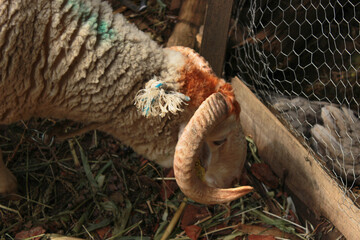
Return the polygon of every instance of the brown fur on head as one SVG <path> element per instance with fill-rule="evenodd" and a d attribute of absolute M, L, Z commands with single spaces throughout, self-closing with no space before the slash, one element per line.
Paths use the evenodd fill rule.
<path fill-rule="evenodd" d="M 226 100 L 229 107 L 229 114 L 234 114 L 238 118 L 240 111 L 240 104 L 236 101 L 232 86 L 216 76 L 212 71 L 205 59 L 193 50 L 192 49 L 176 46 L 178 47 L 171 47 L 170 49 L 178 51 L 182 53 L 186 58 L 184 68 L 181 70 L 180 79 L 176 80 L 182 85 L 180 91 L 187 96 L 190 97 L 190 106 L 195 106 L 193 107 L 198 108 L 203 101 L 208 98 L 211 94 L 219 92 L 222 93 Z"/>

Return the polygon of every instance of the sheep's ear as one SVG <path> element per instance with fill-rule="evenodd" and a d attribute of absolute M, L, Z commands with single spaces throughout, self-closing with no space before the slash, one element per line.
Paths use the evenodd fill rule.
<path fill-rule="evenodd" d="M 144 117 L 157 116 L 164 117 L 169 111 L 173 114 L 183 111 L 182 105 L 191 100 L 189 97 L 179 92 L 174 91 L 169 88 L 166 83 L 158 80 L 155 76 L 153 79 L 146 83 L 145 88 L 139 91 L 135 97 L 135 104 L 138 109 Z"/>

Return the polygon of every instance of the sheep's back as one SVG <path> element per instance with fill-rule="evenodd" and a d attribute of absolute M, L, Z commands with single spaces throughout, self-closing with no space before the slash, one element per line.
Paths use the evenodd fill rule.
<path fill-rule="evenodd" d="M 117 115 L 132 104 L 133 99 L 129 99 L 129 93 L 134 92 L 142 87 L 147 80 L 160 71 L 163 60 L 163 50 L 145 34 L 129 23 L 120 15 L 113 15 L 112 11 L 108 4 L 97 0 L 88 1 L 68 0 L 63 1 L 31 0 L 9 0 L 0 2 L 0 123 L 8 123 L 33 116 L 67 118 L 78 121 L 87 121 L 95 119 L 99 121 L 106 121 Z"/>

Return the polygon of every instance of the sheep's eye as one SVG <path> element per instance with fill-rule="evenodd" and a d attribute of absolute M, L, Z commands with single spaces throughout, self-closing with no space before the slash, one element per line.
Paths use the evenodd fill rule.
<path fill-rule="evenodd" d="M 213 141 L 213 144 L 217 146 L 219 146 L 223 144 L 225 142 L 226 142 L 227 139 L 226 138 L 218 141 Z"/>

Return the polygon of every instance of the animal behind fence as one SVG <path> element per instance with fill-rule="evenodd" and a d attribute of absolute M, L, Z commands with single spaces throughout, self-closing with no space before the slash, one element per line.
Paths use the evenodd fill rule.
<path fill-rule="evenodd" d="M 240 76 L 266 104 L 278 110 L 281 116 L 290 123 L 290 127 L 298 135 L 304 138 L 309 145 L 319 157 L 321 165 L 337 180 L 345 195 L 350 194 L 355 201 L 360 197 L 353 191 L 355 186 L 359 184 L 360 174 L 360 121 L 359 117 L 360 109 L 360 5 L 359 1 L 337 1 L 333 0 L 325 1 L 264 1 L 260 0 L 244 1 L 239 0 L 236 4 L 233 14 L 234 23 L 232 27 L 231 51 L 226 65 L 227 73 Z"/>

